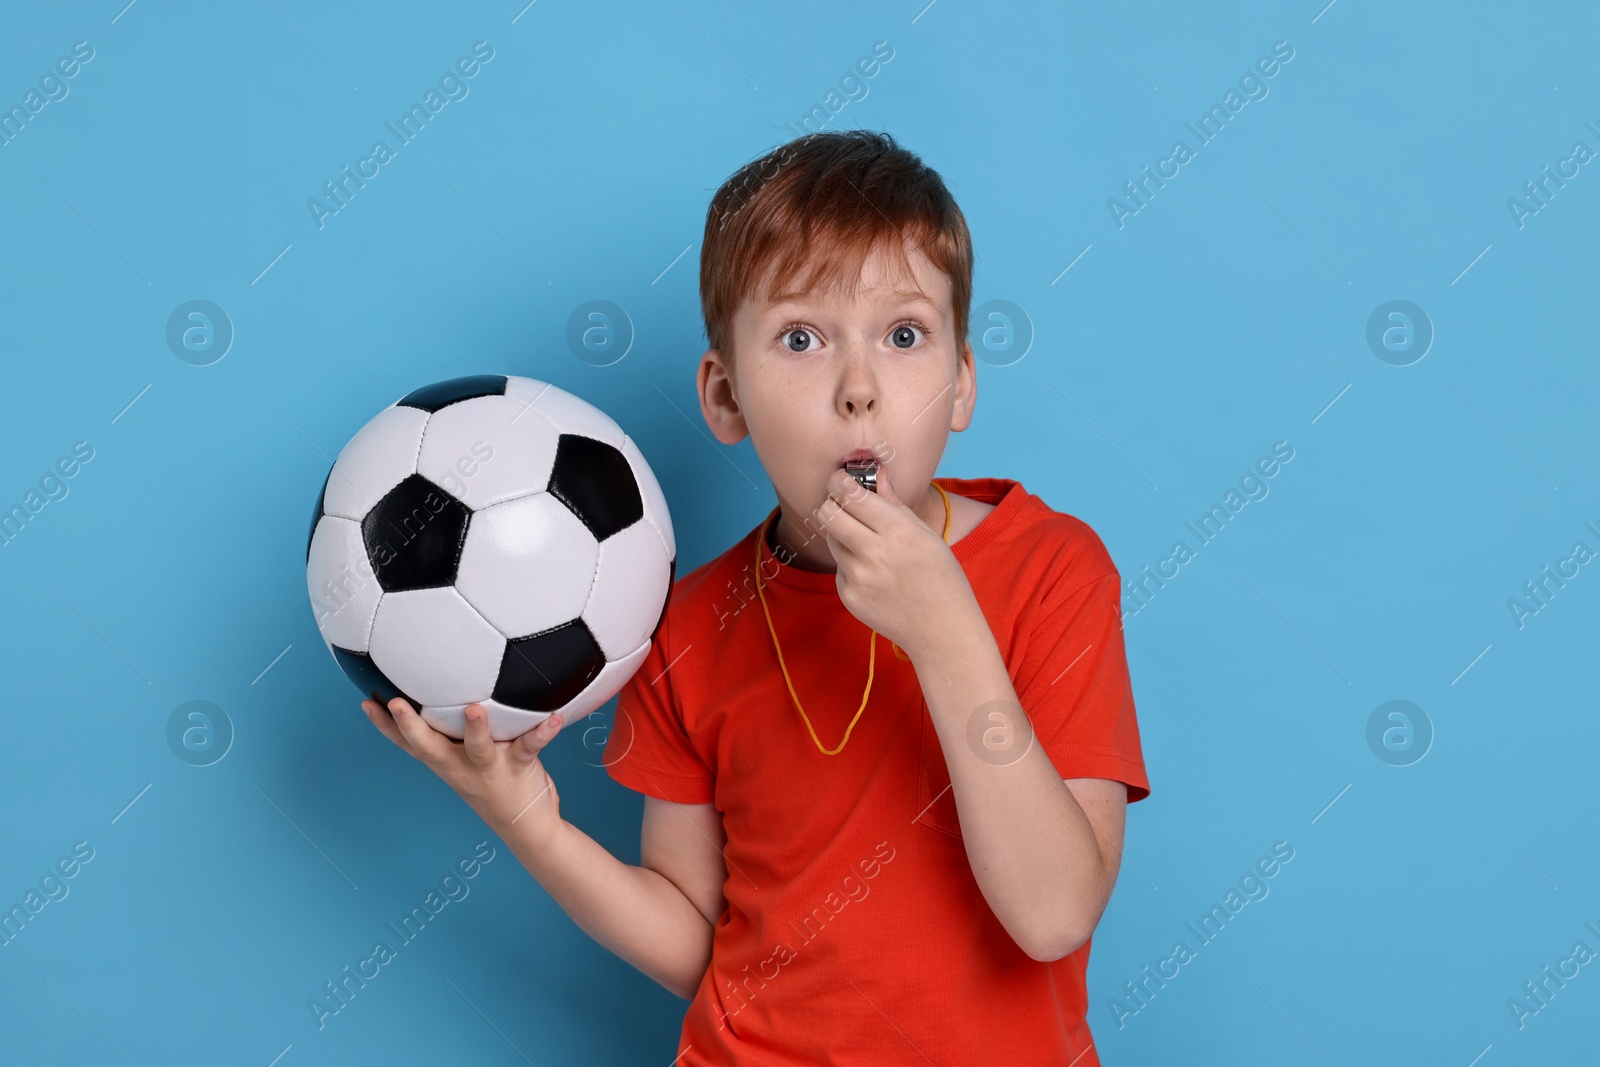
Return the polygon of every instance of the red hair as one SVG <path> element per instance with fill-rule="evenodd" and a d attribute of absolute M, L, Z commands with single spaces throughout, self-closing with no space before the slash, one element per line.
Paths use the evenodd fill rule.
<path fill-rule="evenodd" d="M 863 263 L 878 248 L 894 255 L 909 274 L 908 247 L 917 249 L 950 280 L 957 352 L 967 335 L 974 253 L 966 221 L 939 174 L 885 133 L 859 130 L 808 133 L 739 168 L 717 191 L 708 208 L 700 265 L 701 306 L 709 346 L 718 350 L 732 374 L 732 318 L 745 299 L 771 300 L 776 279 L 784 279 L 786 291 L 838 290 L 848 296 L 856 292 Z"/>

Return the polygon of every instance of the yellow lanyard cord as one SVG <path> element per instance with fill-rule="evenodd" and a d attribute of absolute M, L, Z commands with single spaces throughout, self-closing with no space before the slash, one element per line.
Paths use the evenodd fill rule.
<path fill-rule="evenodd" d="M 792 700 L 818 749 L 825 755 L 837 755 L 845 746 L 867 703 L 874 676 L 877 631 L 873 630 L 869 637 L 869 659 L 868 678 L 860 706 L 851 721 L 838 747 L 831 750 L 824 747 L 799 701 L 783 657 L 770 612 L 762 591 L 760 549 L 766 538 L 769 525 L 780 510 L 781 504 L 773 510 L 762 524 L 755 547 L 756 555 L 755 584 L 782 671 Z M 941 494 L 945 511 L 943 538 L 948 543 L 951 520 L 951 509 L 948 493 L 934 482 L 933 486 Z"/>

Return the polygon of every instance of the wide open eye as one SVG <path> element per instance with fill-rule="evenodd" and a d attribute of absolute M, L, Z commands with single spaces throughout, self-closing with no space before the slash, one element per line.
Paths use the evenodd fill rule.
<path fill-rule="evenodd" d="M 889 336 L 891 344 L 898 348 L 907 349 L 916 346 L 918 336 L 926 332 L 919 326 L 912 323 L 902 323 L 894 328 Z"/>
<path fill-rule="evenodd" d="M 792 325 L 785 328 L 782 336 L 783 344 L 788 350 L 798 353 L 803 353 L 814 351 L 819 340 L 810 329 L 799 325 Z"/>

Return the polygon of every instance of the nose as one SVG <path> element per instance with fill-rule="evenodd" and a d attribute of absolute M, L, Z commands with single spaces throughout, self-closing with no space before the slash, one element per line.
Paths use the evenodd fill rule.
<path fill-rule="evenodd" d="M 877 413 L 878 385 L 871 361 L 871 354 L 866 345 L 859 344 L 848 347 L 840 356 L 840 374 L 838 386 L 838 407 L 841 414 L 848 416 L 858 416 Z"/>

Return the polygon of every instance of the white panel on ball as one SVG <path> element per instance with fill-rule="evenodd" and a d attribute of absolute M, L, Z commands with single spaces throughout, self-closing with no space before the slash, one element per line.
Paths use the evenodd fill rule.
<path fill-rule="evenodd" d="M 382 411 L 358 431 L 341 451 L 327 481 L 324 508 L 326 513 L 360 521 L 384 495 L 415 471 L 415 461 L 429 413 L 415 408 L 392 406 Z"/>
<path fill-rule="evenodd" d="M 475 510 L 547 489 L 554 462 L 559 434 L 553 425 L 534 407 L 500 395 L 471 398 L 442 408 L 427 423 L 416 471 Z"/>
<path fill-rule="evenodd" d="M 587 402 L 553 385 L 526 378 L 510 376 L 504 394 L 521 403 L 531 402 L 534 409 L 547 418 L 560 433 L 586 436 L 607 443 L 620 450 L 623 444 L 624 434 L 619 425 L 606 414 Z"/>
<path fill-rule="evenodd" d="M 621 451 L 627 459 L 632 470 L 643 501 L 644 515 L 658 531 L 663 541 L 669 561 L 676 558 L 675 540 L 666 499 L 657 480 L 639 448 L 632 439 L 625 436 Z"/>
<path fill-rule="evenodd" d="M 492 699 L 477 701 L 486 709 L 491 740 L 502 741 L 517 737 L 542 723 L 552 713 L 531 711 L 506 706 Z M 465 704 L 460 705 L 423 707 L 422 718 L 436 729 L 450 737 L 461 738 L 465 737 Z"/>
<path fill-rule="evenodd" d="M 323 515 L 312 535 L 307 566 L 308 587 L 319 630 L 327 643 L 353 652 L 367 652 L 368 638 L 382 592 L 365 550 L 359 523 L 339 516 Z"/>
<path fill-rule="evenodd" d="M 659 534 L 649 522 L 641 520 L 601 542 L 593 590 L 583 611 L 583 618 L 608 660 L 620 659 L 648 639 L 659 617 L 659 607 L 667 598 L 669 573 L 668 562 Z"/>
<path fill-rule="evenodd" d="M 501 503 L 472 514 L 455 583 L 464 598 L 506 637 L 515 638 L 532 635 L 578 618 L 588 600 L 600 549 L 587 527 L 553 495 L 541 493 Z"/>
<path fill-rule="evenodd" d="M 372 632 L 370 649 L 373 663 L 400 689 L 425 706 L 487 699 L 493 691 L 505 647 L 505 639 L 452 586 L 388 593 L 381 599 Z"/>

